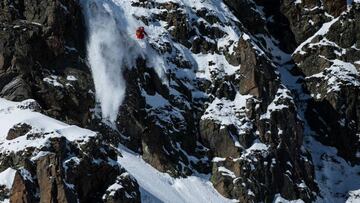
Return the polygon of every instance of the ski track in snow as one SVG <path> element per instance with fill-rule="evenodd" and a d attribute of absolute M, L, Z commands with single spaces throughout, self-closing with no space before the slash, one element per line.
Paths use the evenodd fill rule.
<path fill-rule="evenodd" d="M 141 198 L 142 202 L 147 203 L 156 203 L 160 202 L 169 203 L 204 203 L 235 202 L 235 201 L 227 199 L 219 194 L 213 187 L 210 181 L 205 177 L 192 176 L 185 178 L 173 178 L 168 174 L 159 172 L 148 164 L 138 155 L 130 151 L 124 147 L 120 147 L 119 149 L 123 157 L 118 157 L 119 164 L 125 168 L 138 182 L 140 186 Z"/>

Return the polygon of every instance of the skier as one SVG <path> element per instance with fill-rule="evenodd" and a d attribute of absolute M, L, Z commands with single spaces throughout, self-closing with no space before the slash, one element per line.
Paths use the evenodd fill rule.
<path fill-rule="evenodd" d="M 144 39 L 145 35 L 147 35 L 147 33 L 145 31 L 144 27 L 140 26 L 142 27 L 138 27 L 136 31 L 136 38 L 139 39 Z"/>

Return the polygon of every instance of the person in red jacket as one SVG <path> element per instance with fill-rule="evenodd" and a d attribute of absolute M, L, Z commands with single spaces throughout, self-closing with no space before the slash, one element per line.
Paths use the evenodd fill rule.
<path fill-rule="evenodd" d="M 145 31 L 144 27 L 140 26 L 142 27 L 138 27 L 136 31 L 136 38 L 139 39 L 144 39 L 145 35 L 147 35 L 147 33 Z"/>

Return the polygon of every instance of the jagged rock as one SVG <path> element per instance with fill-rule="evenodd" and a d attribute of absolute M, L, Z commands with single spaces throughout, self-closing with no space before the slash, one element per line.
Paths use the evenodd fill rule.
<path fill-rule="evenodd" d="M 161 6 L 172 12 L 167 12 L 165 13 L 166 17 L 165 18 L 168 23 L 169 28 L 172 27 L 171 31 L 170 31 L 173 37 L 180 42 L 187 46 L 189 45 L 189 41 L 188 43 L 190 28 L 189 23 L 187 18 L 182 12 L 182 11 L 176 3 L 165 3 L 165 4 Z"/>
<path fill-rule="evenodd" d="M 299 34 L 297 33 L 293 33 L 291 29 L 290 22 L 281 10 L 282 5 L 287 1 L 283 1 L 271 0 L 267 1 L 255 0 L 256 4 L 260 7 L 265 14 L 266 22 L 266 27 L 270 34 L 279 41 L 278 47 L 287 53 L 291 53 L 297 46 L 294 34 Z"/>
<path fill-rule="evenodd" d="M 322 3 L 324 3 L 325 10 L 332 15 L 337 16 L 339 16 L 342 12 L 346 10 L 347 4 L 348 3 L 344 0 L 326 0 Z"/>
<path fill-rule="evenodd" d="M 138 59 L 137 68 L 125 72 L 125 78 L 128 78 L 127 83 L 127 88 L 126 97 L 124 103 L 120 108 L 119 115 L 130 115 L 126 117 L 119 116 L 117 122 L 118 127 L 128 139 L 116 139 L 126 144 L 130 148 L 143 154 L 143 159 L 162 172 L 167 172 L 175 176 L 183 175 L 190 172 L 187 165 L 192 165 L 197 168 L 205 168 L 196 163 L 189 162 L 187 155 L 182 152 L 178 149 L 180 146 L 185 149 L 187 153 L 195 153 L 196 147 L 196 137 L 190 136 L 196 129 L 193 116 L 191 109 L 184 107 L 181 101 L 172 100 L 168 87 L 164 85 L 156 72 L 152 69 L 147 67 L 144 60 Z M 146 96 L 150 97 L 157 95 L 169 101 L 169 104 L 163 109 L 152 109 L 152 106 L 146 106 Z M 163 121 L 161 114 L 171 114 L 171 105 L 183 110 L 182 116 L 185 118 L 182 120 L 172 115 L 169 120 Z M 185 95 L 189 95 L 185 100 L 191 100 L 191 94 L 185 85 L 179 80 L 174 80 L 177 84 L 176 91 L 180 92 Z M 140 84 L 135 80 L 130 80 L 130 78 L 139 78 Z M 185 166 L 180 164 L 181 161 L 187 164 Z M 170 144 L 175 142 L 175 145 Z"/>
<path fill-rule="evenodd" d="M 141 202 L 140 197 L 139 186 L 134 178 L 132 178 L 127 172 L 123 172 L 117 179 L 116 182 L 107 189 L 106 193 L 103 198 L 105 203 L 131 203 Z"/>
<path fill-rule="evenodd" d="M 360 144 L 357 140 L 356 135 L 359 130 L 358 110 L 355 104 L 358 100 L 359 90 L 357 83 L 359 79 L 359 75 L 356 71 L 355 61 L 360 60 L 360 52 L 356 49 L 356 42 L 360 40 L 357 30 L 360 31 L 360 27 L 353 23 L 360 19 L 359 11 L 360 6 L 355 4 L 351 8 L 348 12 L 342 14 L 337 21 L 330 25 L 328 31 L 321 35 L 316 36 L 309 42 L 305 44 L 298 52 L 294 53 L 293 58 L 306 76 L 305 80 L 308 91 L 313 95 L 314 99 L 309 102 L 309 107 L 306 113 L 307 117 L 312 128 L 320 135 L 318 139 L 325 143 L 337 147 L 340 155 L 356 163 L 359 159 L 356 157 L 357 149 Z M 321 46 L 320 42 L 327 41 L 334 43 L 327 43 Z"/>
<path fill-rule="evenodd" d="M 271 202 L 279 195 L 290 200 L 301 199 L 306 202 L 314 201 L 319 192 L 315 179 L 314 164 L 304 146 L 304 124 L 299 117 L 307 106 L 306 119 L 321 142 L 335 146 L 346 160 L 356 164 L 360 144 L 357 135 L 360 128 L 359 91 L 359 77 L 355 70 L 359 70 L 360 49 L 359 4 L 353 4 L 350 10 L 343 13 L 347 8 L 346 1 L 314 0 L 293 1 L 227 0 L 215 2 L 200 1 L 190 5 L 183 2 L 162 2 L 143 0 L 133 0 L 129 5 L 150 11 L 135 13 L 134 17 L 148 26 L 156 27 L 156 35 L 146 37 L 146 50 L 154 49 L 162 60 L 151 64 L 145 53 L 123 71 L 126 85 L 126 93 L 116 121 L 112 123 L 102 121 L 95 99 L 92 77 L 86 61 L 86 33 L 78 0 L 51 0 L 47 1 L 29 0 L 6 0 L 0 6 L 0 96 L 15 101 L 33 98 L 39 103 L 8 108 L 22 108 L 43 113 L 60 120 L 101 132 L 92 138 L 70 141 L 70 137 L 58 137 L 59 131 L 31 133 L 31 125 L 19 125 L 10 130 L 6 142 L 27 134 L 26 140 L 33 143 L 45 138 L 47 143 L 38 148 L 29 147 L 13 152 L 2 151 L 0 155 L 0 170 L 10 167 L 18 169 L 11 193 L 11 202 L 140 202 L 139 184 L 121 168 L 116 160 L 121 155 L 113 149 L 121 144 L 142 155 L 143 159 L 157 169 L 173 176 L 186 176 L 195 173 L 211 173 L 211 180 L 217 190 L 224 196 L 244 202 Z M 313 37 L 291 56 L 296 47 L 310 37 L 325 24 L 340 15 L 339 19 L 331 25 L 328 32 Z M 337 81 L 344 72 L 347 76 L 336 88 L 328 81 Z M 297 82 L 289 81 L 288 74 L 299 76 Z M 8 191 L 2 192 L 0 187 L 0 200 L 7 198 Z M 351 65 L 351 71 L 343 71 L 345 65 Z M 216 105 L 218 112 L 209 111 Z M 29 175 L 30 179 L 22 173 L 25 169 Z M 347 63 L 339 66 L 339 60 Z"/>
<path fill-rule="evenodd" d="M 134 180 L 124 175 L 120 177 L 120 171 L 119 166 L 113 163 L 117 154 L 108 147 L 104 146 L 94 139 L 82 145 L 81 151 L 73 144 L 69 142 L 64 138 L 55 138 L 49 140 L 49 145 L 42 148 L 37 158 L 30 159 L 32 152 L 23 155 L 25 160 L 21 163 L 9 163 L 10 166 L 24 166 L 24 168 L 19 170 L 16 175 L 10 198 L 15 202 L 24 202 L 22 201 L 34 202 L 38 201 L 43 202 L 50 202 L 54 201 L 65 202 L 74 202 L 101 201 L 103 195 L 108 187 L 115 182 L 117 176 L 119 176 L 119 181 L 124 185 L 129 184 L 133 187 L 126 187 L 126 192 L 132 195 L 134 199 L 139 198 L 138 193 L 138 186 Z M 117 199 L 128 199 L 126 193 L 122 192 L 117 194 Z M 39 197 L 36 194 L 36 190 L 40 191 Z M 102 146 L 99 151 L 95 146 Z"/>
<path fill-rule="evenodd" d="M 322 4 L 320 0 L 304 0 L 299 4 L 295 3 L 295 1 L 290 0 L 286 0 L 281 2 L 280 11 L 286 16 L 290 24 L 290 28 L 294 35 L 297 43 L 299 44 L 314 34 L 318 30 L 319 30 L 324 22 L 330 21 L 330 18 L 326 17 L 325 11 L 321 5 Z"/>
<path fill-rule="evenodd" d="M 31 126 L 25 123 L 21 123 L 19 124 L 18 124 L 14 126 L 10 129 L 6 138 L 8 140 L 16 139 L 18 137 L 23 136 L 31 130 L 32 128 Z"/>
<path fill-rule="evenodd" d="M 12 189 L 11 191 L 10 202 L 15 203 L 28 203 L 35 202 L 36 200 L 34 193 L 35 192 L 32 184 L 29 180 L 24 179 L 24 177 L 20 174 L 22 173 L 17 172 L 14 179 Z"/>
<path fill-rule="evenodd" d="M 287 199 L 296 199 L 300 196 L 302 200 L 309 202 L 314 198 L 310 191 L 317 191 L 317 186 L 313 181 L 314 175 L 313 166 L 300 157 L 304 156 L 308 156 L 300 150 L 303 140 L 302 124 L 297 118 L 296 112 L 292 102 L 287 96 L 277 93 L 274 102 L 277 105 L 286 105 L 286 108 L 279 110 L 267 110 L 271 112 L 269 118 L 256 118 L 256 129 L 259 135 L 251 135 L 255 137 L 259 136 L 260 141 L 266 145 L 261 144 L 257 147 L 257 145 L 249 146 L 245 145 L 241 142 L 242 146 L 246 146 L 247 150 L 240 150 L 236 153 L 230 154 L 221 154 L 224 159 L 220 160 L 215 159 L 213 165 L 212 176 L 211 180 L 220 193 L 227 197 L 244 202 L 258 201 L 272 202 L 275 193 L 280 193 Z M 215 152 L 214 156 L 219 156 L 218 150 L 227 151 L 217 145 L 209 147 Z M 296 183 L 304 181 L 309 188 L 305 190 L 297 188 Z M 233 140 L 231 140 L 228 146 L 234 146 Z M 248 108 L 252 106 L 250 101 Z M 217 135 L 213 131 L 212 134 Z M 225 149 L 232 149 L 230 147 Z"/>
<path fill-rule="evenodd" d="M 205 39 L 203 38 L 195 38 L 192 43 L 191 48 L 192 52 L 195 53 L 213 53 L 218 50 L 217 49 L 216 44 L 211 43 Z"/>
<path fill-rule="evenodd" d="M 359 33 L 360 29 L 360 24 L 356 23 L 360 18 L 360 13 L 359 15 L 360 7 L 357 3 L 356 5 L 353 5 L 349 12 L 344 15 L 340 16 L 338 21 L 337 21 L 330 27 L 329 32 L 326 33 L 325 37 L 334 42 L 339 46 L 347 50 L 347 52 L 351 50 L 351 48 L 353 49 L 360 46 L 359 41 L 360 37 Z M 360 59 L 359 55 L 358 50 L 352 53 L 343 53 L 340 55 L 355 55 L 353 60 L 349 60 L 349 61 L 354 62 Z M 341 35 L 338 35 L 340 31 Z"/>
<path fill-rule="evenodd" d="M 233 12 L 244 25 L 253 33 L 264 33 L 265 31 L 263 25 L 265 21 L 265 19 L 255 10 L 257 9 L 243 9 L 246 8 L 252 8 L 256 7 L 256 6 L 253 1 L 247 0 L 238 1 L 236 0 L 224 0 L 224 2 L 235 12 Z"/>
<path fill-rule="evenodd" d="M 6 201 L 4 200 L 9 198 L 9 195 L 7 195 L 11 192 L 5 187 L 7 186 L 1 185 L 0 188 L 0 201 Z"/>
<path fill-rule="evenodd" d="M 56 154 L 51 153 L 37 160 L 37 170 L 36 174 L 38 181 L 40 193 L 40 202 L 69 202 L 69 203 L 73 202 L 77 202 L 75 195 L 71 189 L 65 184 L 65 180 L 63 178 L 63 172 L 60 160 L 56 156 Z"/>
<path fill-rule="evenodd" d="M 232 139 L 233 133 L 234 135 L 237 133 L 235 129 L 234 131 L 234 126 L 227 126 L 225 127 L 215 123 L 214 121 L 210 120 L 201 120 L 200 123 L 200 135 L 202 140 L 205 144 L 207 146 L 213 151 L 214 155 L 214 156 L 223 157 L 237 157 L 235 156 L 239 154 L 240 149 L 234 145 L 234 140 Z"/>
<path fill-rule="evenodd" d="M 276 92 L 278 87 L 278 78 L 274 71 L 273 67 L 267 62 L 265 58 L 259 56 L 248 41 L 241 39 L 239 43 L 238 49 L 240 50 L 241 64 L 240 75 L 241 79 L 238 85 L 240 93 L 243 94 L 250 94 L 260 98 L 264 99 L 265 104 L 269 104 Z"/>
<path fill-rule="evenodd" d="M 31 92 L 30 87 L 23 79 L 19 78 L 16 78 L 13 80 L 5 86 L 3 88 L 1 92 L 0 91 L 0 96 L 9 100 L 16 101 L 23 101 L 23 100 L 31 98 Z"/>
<path fill-rule="evenodd" d="M 85 32 L 81 9 L 78 0 L 64 1 L 54 0 L 43 2 L 28 0 L 19 2 L 14 0 L 10 0 L 0 6 L 1 13 L 0 18 L 4 20 L 0 27 L 1 67 L 0 76 L 1 80 L 0 85 L 0 95 L 8 100 L 19 101 L 32 98 L 36 98 L 49 115 L 62 120 L 66 120 L 70 123 L 85 125 L 88 120 L 89 108 L 93 105 L 94 97 L 88 91 L 93 89 L 91 77 L 83 58 L 85 58 L 85 42 L 84 40 Z M 69 114 L 65 116 L 60 114 L 58 109 L 63 109 L 69 108 Z M 53 79 L 54 75 L 58 78 L 59 75 L 63 76 L 66 80 L 60 81 Z M 73 77 L 78 77 L 76 81 L 67 81 L 66 78 L 70 76 Z M 79 74 L 73 75 L 69 75 L 70 72 Z M 75 69 L 79 71 L 70 71 Z"/>

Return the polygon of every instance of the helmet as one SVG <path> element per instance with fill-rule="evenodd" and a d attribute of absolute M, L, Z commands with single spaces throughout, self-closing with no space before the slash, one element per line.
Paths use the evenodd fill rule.
<path fill-rule="evenodd" d="M 138 28 L 140 32 L 141 30 L 143 32 L 144 31 L 144 27 L 142 26 Z"/>

